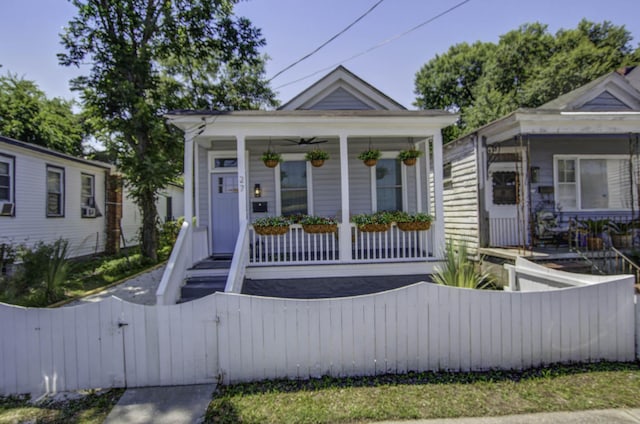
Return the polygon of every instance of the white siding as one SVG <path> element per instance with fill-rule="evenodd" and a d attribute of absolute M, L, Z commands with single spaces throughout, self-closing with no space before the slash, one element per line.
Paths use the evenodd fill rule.
<path fill-rule="evenodd" d="M 445 147 L 443 164 L 451 163 L 451 179 L 446 179 L 443 197 L 444 204 L 445 234 L 447 239 L 455 243 L 466 242 L 470 254 L 475 255 L 479 246 L 479 202 L 477 168 L 476 149 L 474 143 L 468 139 L 455 145 Z"/>
<path fill-rule="evenodd" d="M 0 243 L 5 242 L 17 244 L 23 243 L 30 246 L 39 241 L 51 243 L 60 238 L 69 240 L 69 255 L 73 257 L 86 255 L 104 251 L 105 241 L 105 176 L 108 170 L 103 168 L 3 143 L 0 147 L 1 152 L 15 157 L 15 217 L 0 216 Z M 64 217 L 48 218 L 46 214 L 46 165 L 53 165 L 64 169 Z M 95 218 L 81 218 L 81 176 L 82 172 L 95 176 L 95 197 L 96 205 L 102 216 Z"/>
<path fill-rule="evenodd" d="M 314 110 L 371 110 L 373 108 L 343 88 L 339 87 L 318 102 L 312 105 L 309 109 Z"/>

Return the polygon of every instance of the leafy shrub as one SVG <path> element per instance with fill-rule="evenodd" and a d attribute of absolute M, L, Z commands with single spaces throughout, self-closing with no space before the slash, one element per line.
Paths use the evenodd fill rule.
<path fill-rule="evenodd" d="M 354 215 L 350 220 L 358 226 L 370 224 L 390 224 L 394 219 L 394 214 L 390 212 L 376 212 L 371 214 L 362 214 Z"/>
<path fill-rule="evenodd" d="M 334 225 L 338 223 L 337 219 L 329 217 L 325 217 L 317 216 L 305 215 L 299 222 L 300 224 L 305 225 Z"/>
<path fill-rule="evenodd" d="M 255 220 L 252 225 L 255 227 L 283 227 L 288 226 L 292 223 L 288 217 L 280 216 L 274 216 L 272 217 L 268 217 L 260 218 Z"/>
<path fill-rule="evenodd" d="M 327 160 L 329 159 L 329 155 L 326 151 L 319 149 L 313 149 L 305 154 L 305 160 L 309 161 L 316 160 Z"/>
<path fill-rule="evenodd" d="M 368 160 L 376 160 L 380 159 L 381 155 L 382 155 L 379 149 L 371 149 L 366 151 L 362 152 L 358 155 L 358 159 L 363 161 Z"/>

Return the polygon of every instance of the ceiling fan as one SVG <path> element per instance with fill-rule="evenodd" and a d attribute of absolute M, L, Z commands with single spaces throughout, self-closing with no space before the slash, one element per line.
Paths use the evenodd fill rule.
<path fill-rule="evenodd" d="M 308 145 L 324 143 L 328 141 L 329 140 L 316 140 L 317 137 L 306 138 L 300 137 L 299 140 L 295 140 L 287 139 L 285 140 L 298 145 Z"/>

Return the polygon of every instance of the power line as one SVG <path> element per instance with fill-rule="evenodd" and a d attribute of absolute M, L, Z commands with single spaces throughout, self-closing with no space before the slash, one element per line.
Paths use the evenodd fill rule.
<path fill-rule="evenodd" d="M 324 47 L 334 40 L 347 31 L 366 16 L 372 12 L 377 6 L 381 4 L 384 0 L 379 0 L 370 8 L 363 14 L 339 32 L 326 41 L 318 47 L 309 53 L 294 62 L 278 72 L 272 77 L 267 81 L 269 82 L 276 78 L 280 75 L 293 67 L 303 61 L 310 57 Z"/>
<path fill-rule="evenodd" d="M 411 33 L 460 7 L 472 0 L 464 0 L 435 16 L 403 32 L 381 42 L 344 60 L 340 61 L 300 78 L 273 88 L 277 90 L 277 89 L 291 85 L 309 78 L 326 71 L 332 69 L 341 64 L 352 60 L 364 55 Z"/>

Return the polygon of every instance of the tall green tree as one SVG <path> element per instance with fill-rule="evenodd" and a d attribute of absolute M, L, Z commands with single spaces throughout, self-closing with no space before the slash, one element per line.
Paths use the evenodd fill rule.
<path fill-rule="evenodd" d="M 58 98 L 48 98 L 39 88 L 35 82 L 19 77 L 14 74 L 9 73 L 4 76 L 0 76 L 0 135 L 50 148 L 65 153 L 76 155 L 82 154 L 82 145 L 84 133 L 80 117 L 73 112 L 73 102 Z"/>
<path fill-rule="evenodd" d="M 72 80 L 72 88 L 80 91 L 86 113 L 98 136 L 115 156 L 142 214 L 141 248 L 144 256 L 156 260 L 158 243 L 156 199 L 158 191 L 178 175 L 182 167 L 182 139 L 178 131 L 167 126 L 163 117 L 168 110 L 186 108 L 248 109 L 275 105 L 275 95 L 269 88 L 264 77 L 264 58 L 258 50 L 266 44 L 259 31 L 246 19 L 233 15 L 234 0 L 71 0 L 78 11 L 61 36 L 66 53 L 59 55 L 60 64 L 81 66 L 85 61 L 91 63 L 89 74 Z"/>
<path fill-rule="evenodd" d="M 416 73 L 415 90 L 417 97 L 415 105 L 421 108 L 442 108 L 460 113 L 461 117 L 456 125 L 445 130 L 445 141 L 456 138 L 521 107 L 537 107 L 600 76 L 613 71 L 622 66 L 636 63 L 640 57 L 640 50 L 631 48 L 631 34 L 622 26 L 617 26 L 608 22 L 598 23 L 582 20 L 575 29 L 559 30 L 555 35 L 548 32 L 547 26 L 539 23 L 526 24 L 501 36 L 497 44 L 477 42 L 472 45 L 461 43 L 450 48 L 448 52 L 429 61 Z"/>

